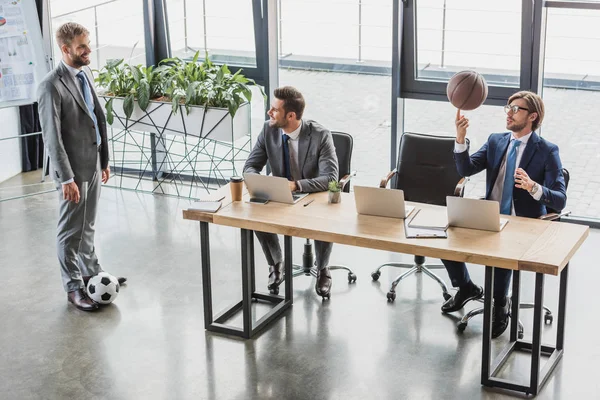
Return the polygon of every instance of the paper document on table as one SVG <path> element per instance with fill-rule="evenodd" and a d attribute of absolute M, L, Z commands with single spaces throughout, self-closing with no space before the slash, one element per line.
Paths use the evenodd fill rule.
<path fill-rule="evenodd" d="M 447 238 L 447 232 L 443 230 L 435 229 L 420 228 L 416 228 L 409 226 L 409 221 L 405 218 L 404 226 L 405 234 L 406 238 Z"/>
<path fill-rule="evenodd" d="M 447 212 L 445 208 L 421 208 L 414 213 L 414 216 L 410 220 L 409 225 L 411 228 L 415 228 L 432 229 L 445 231 L 448 227 L 448 221 Z"/>
<path fill-rule="evenodd" d="M 219 201 L 196 201 L 187 209 L 190 210 L 208 212 L 215 212 L 219 210 L 221 206 L 221 202 Z"/>

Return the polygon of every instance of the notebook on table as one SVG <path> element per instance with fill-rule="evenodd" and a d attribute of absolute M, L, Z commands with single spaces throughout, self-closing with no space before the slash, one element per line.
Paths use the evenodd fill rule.
<path fill-rule="evenodd" d="M 412 228 L 433 229 L 443 231 L 447 229 L 449 225 L 446 208 L 420 208 L 413 213 L 414 215 L 409 222 L 409 226 Z"/>

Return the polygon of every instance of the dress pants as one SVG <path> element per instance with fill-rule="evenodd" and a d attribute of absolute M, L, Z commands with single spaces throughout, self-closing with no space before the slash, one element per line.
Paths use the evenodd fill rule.
<path fill-rule="evenodd" d="M 453 287 L 459 287 L 469 282 L 470 278 L 465 262 L 450 261 L 441 259 L 442 262 L 446 268 Z M 500 298 L 508 296 L 508 290 L 512 273 L 511 269 L 494 268 L 494 275 L 493 298 Z"/>
<path fill-rule="evenodd" d="M 255 231 L 255 233 L 263 249 L 266 258 L 269 265 L 272 266 L 280 262 L 283 262 L 283 255 L 278 236 L 278 234 Z M 328 266 L 333 244 L 328 242 L 319 241 L 315 240 L 316 266 L 318 270 L 320 270 Z"/>
<path fill-rule="evenodd" d="M 69 292 L 84 288 L 82 276 L 92 276 L 102 272 L 94 247 L 95 222 L 97 213 L 97 205 L 100 197 L 101 185 L 101 174 L 100 161 L 98 156 L 96 172 L 89 182 L 77 183 L 80 193 L 80 201 L 77 203 L 63 199 L 62 188 L 59 187 L 59 217 L 57 227 L 57 252 L 61 270 L 62 281 L 65 291 Z"/>

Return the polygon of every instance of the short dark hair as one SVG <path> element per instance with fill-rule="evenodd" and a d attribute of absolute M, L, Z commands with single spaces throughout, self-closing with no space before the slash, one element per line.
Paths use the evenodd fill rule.
<path fill-rule="evenodd" d="M 295 88 L 291 86 L 284 86 L 274 90 L 274 94 L 275 98 L 283 101 L 283 108 L 287 116 L 287 112 L 295 112 L 297 121 L 301 119 L 304 111 L 305 105 L 305 101 L 303 95 Z"/>
<path fill-rule="evenodd" d="M 89 31 L 83 26 L 77 23 L 73 22 L 67 22 L 59 27 L 56 33 L 56 40 L 59 46 L 65 45 L 69 46 L 74 38 L 81 35 L 89 35 Z"/>
<path fill-rule="evenodd" d="M 544 118 L 545 110 L 543 101 L 540 96 L 535 93 L 528 91 L 519 91 L 511 96 L 508 101 L 508 105 L 517 99 L 523 99 L 527 104 L 527 108 L 529 109 L 529 113 L 537 113 L 537 117 L 532 123 L 532 131 L 537 130 L 541 124 Z"/>

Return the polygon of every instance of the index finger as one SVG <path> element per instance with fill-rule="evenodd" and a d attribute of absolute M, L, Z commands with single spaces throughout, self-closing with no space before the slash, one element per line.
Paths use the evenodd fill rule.
<path fill-rule="evenodd" d="M 460 109 L 457 108 L 456 121 L 460 120 L 461 118 Z"/>

